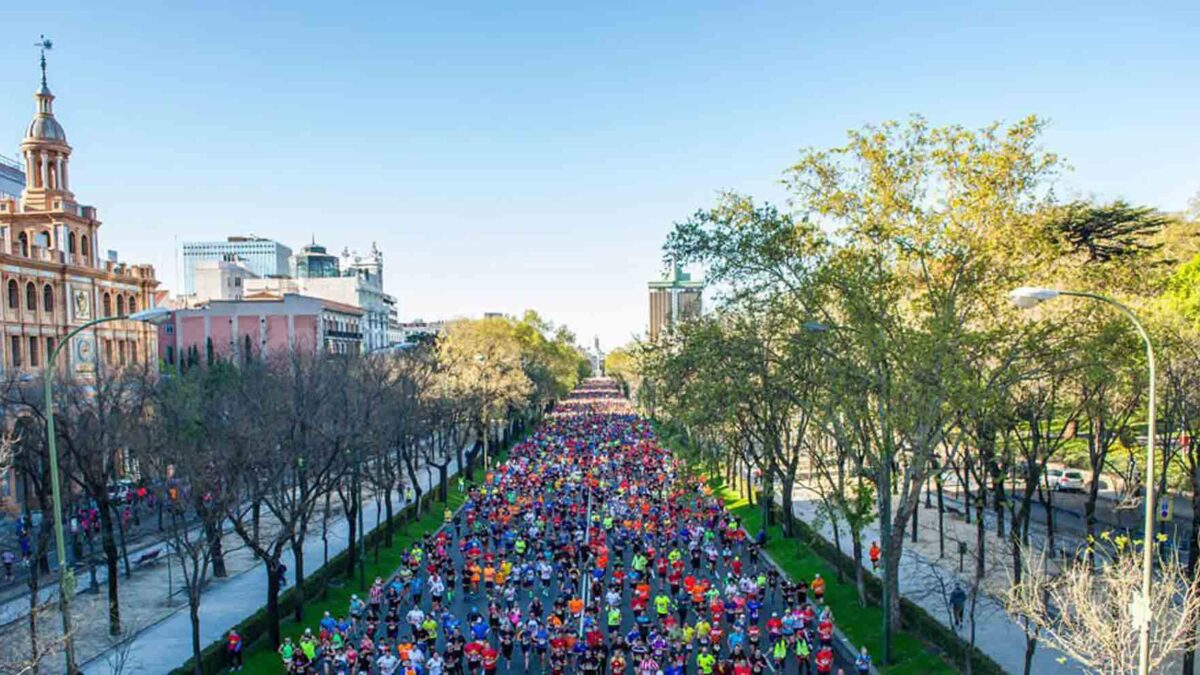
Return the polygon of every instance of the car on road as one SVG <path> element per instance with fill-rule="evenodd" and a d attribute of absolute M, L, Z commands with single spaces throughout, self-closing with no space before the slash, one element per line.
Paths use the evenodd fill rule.
<path fill-rule="evenodd" d="M 1085 488 L 1085 479 L 1083 474 L 1080 470 L 1064 469 L 1047 469 L 1047 482 L 1050 487 L 1056 491 L 1069 492 L 1083 492 Z"/>

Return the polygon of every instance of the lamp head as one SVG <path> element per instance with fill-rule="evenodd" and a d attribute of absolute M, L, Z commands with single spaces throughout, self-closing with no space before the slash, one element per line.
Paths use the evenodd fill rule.
<path fill-rule="evenodd" d="M 129 315 L 127 318 L 133 321 L 137 321 L 156 325 L 164 323 L 171 313 L 170 309 L 163 307 L 152 307 Z"/>
<path fill-rule="evenodd" d="M 1056 298 L 1061 294 L 1058 290 L 1046 288 L 1034 287 L 1021 287 L 1010 291 L 1009 297 L 1013 304 L 1022 309 L 1029 309 L 1045 301 Z"/>

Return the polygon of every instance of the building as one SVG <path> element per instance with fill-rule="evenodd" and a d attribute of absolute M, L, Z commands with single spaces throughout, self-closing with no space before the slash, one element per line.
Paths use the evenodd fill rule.
<path fill-rule="evenodd" d="M 39 370 L 63 336 L 80 325 L 96 318 L 125 315 L 153 306 L 157 282 L 153 266 L 119 263 L 112 252 L 101 260 L 99 237 L 101 225 L 95 208 L 78 203 L 71 189 L 69 166 L 72 149 L 52 107 L 55 98 L 47 86 L 44 58 L 41 85 L 35 94 L 36 109 L 20 147 L 23 170 L 15 170 L 8 163 L 0 164 L 0 238 L 0 286 L 3 290 L 2 338 L 0 342 L 0 366 L 9 372 Z M 143 361 L 156 353 L 157 331 L 141 322 L 113 321 L 76 336 L 66 348 L 61 364 L 70 375 L 88 377 L 99 364 L 116 366 Z M 19 197 L 7 193 L 17 185 L 22 186 Z"/>
<path fill-rule="evenodd" d="M 276 276 L 285 276 L 289 274 L 289 261 L 293 251 L 287 246 L 275 241 L 255 236 L 230 236 L 224 241 L 186 242 L 182 244 L 183 270 L 183 295 L 192 295 L 196 292 L 195 277 L 197 266 L 201 262 L 230 260 L 235 258 L 243 262 L 246 267 L 259 277 Z"/>
<path fill-rule="evenodd" d="M 360 255 L 347 250 L 339 257 L 328 253 L 326 248 L 314 242 L 304 247 L 299 254 L 292 256 L 291 267 L 294 274 L 290 277 L 272 277 L 245 280 L 246 293 L 268 292 L 279 295 L 291 293 L 317 297 L 360 308 L 364 313 L 362 325 L 364 350 L 368 352 L 378 350 L 393 344 L 390 327 L 397 313 L 395 298 L 383 291 L 383 256 L 373 244 L 370 254 Z"/>
<path fill-rule="evenodd" d="M 437 321 L 427 322 L 420 319 L 408 322 L 396 322 L 393 327 L 393 339 L 395 343 L 407 344 L 435 338 L 443 333 L 448 321 Z"/>
<path fill-rule="evenodd" d="M 650 316 L 649 333 L 651 341 L 657 340 L 661 333 L 679 321 L 699 317 L 702 311 L 702 296 L 704 285 L 702 281 L 693 281 L 688 273 L 683 272 L 679 265 L 672 265 L 671 275 L 661 280 L 648 282 Z"/>
<path fill-rule="evenodd" d="M 243 261 L 231 255 L 227 260 L 203 260 L 196 263 L 194 274 L 195 292 L 190 296 L 186 296 L 181 300 L 188 306 L 201 304 L 214 300 L 241 300 L 245 294 L 245 280 L 260 278 Z"/>
<path fill-rule="evenodd" d="M 213 300 L 199 307 L 174 310 L 158 328 L 159 357 L 168 365 L 177 366 L 187 362 L 190 356 L 197 363 L 206 363 L 209 358 L 238 360 L 296 350 L 307 351 L 317 349 L 336 354 L 361 353 L 363 341 L 362 323 L 363 311 L 356 307 L 320 298 L 290 293 L 280 294 L 260 292 L 247 294 L 241 300 Z"/>
<path fill-rule="evenodd" d="M 0 154 L 0 198 L 6 197 L 14 199 L 19 199 L 23 192 L 25 185 L 25 175 L 21 163 Z"/>
<path fill-rule="evenodd" d="M 292 256 L 289 261 L 290 276 L 294 278 L 333 278 L 341 276 L 340 272 L 339 257 L 328 253 L 326 247 L 316 244 L 315 241 L 302 248 L 300 252 Z"/>

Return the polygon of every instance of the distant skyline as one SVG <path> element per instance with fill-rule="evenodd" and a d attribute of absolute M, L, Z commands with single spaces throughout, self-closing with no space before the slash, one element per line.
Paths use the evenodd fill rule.
<path fill-rule="evenodd" d="M 38 82 L 36 39 L 43 32 L 56 43 L 48 64 L 56 111 L 72 146 L 71 181 L 78 200 L 100 209 L 102 249 L 116 249 L 124 261 L 153 263 L 164 286 L 181 291 L 177 244 L 252 232 L 298 249 L 314 237 L 332 251 L 380 247 L 385 257 L 385 283 L 406 321 L 535 309 L 590 344 L 597 334 L 606 350 L 645 330 L 648 320 L 647 282 L 663 272 L 661 245 L 670 228 L 728 188 L 780 203 L 787 198 L 778 181 L 801 147 L 841 145 L 847 129 L 921 113 L 934 124 L 982 125 L 1037 114 L 1051 121 L 1043 142 L 1073 167 L 1060 184 L 1059 195 L 1129 200 L 1167 210 L 1182 210 L 1200 185 L 1200 52 L 1195 45 L 1200 2 L 1161 2 L 843 3 L 552 3 L 475 3 L 419 8 L 386 3 L 212 2 L 193 8 L 64 1 L 0 9 L 6 36 L 0 51 L 0 154 L 16 157 Z"/>

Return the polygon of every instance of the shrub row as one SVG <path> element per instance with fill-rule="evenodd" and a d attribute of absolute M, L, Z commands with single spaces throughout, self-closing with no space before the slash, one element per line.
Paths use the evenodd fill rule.
<path fill-rule="evenodd" d="M 954 631 L 938 621 L 923 608 L 901 596 L 900 603 L 901 623 L 905 629 L 939 649 L 955 664 L 964 664 L 969 653 L 971 661 L 971 671 L 977 675 L 1006 675 L 1006 671 L 982 651 L 966 642 Z M 799 518 L 792 518 L 796 533 L 815 552 L 852 580 L 855 575 L 854 559 L 836 547 Z M 869 601 L 881 605 L 882 591 L 882 581 L 871 574 L 864 574 L 865 588 Z M 776 507 L 776 515 L 780 517 L 784 515 L 781 508 Z"/>

